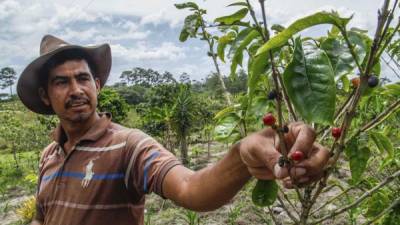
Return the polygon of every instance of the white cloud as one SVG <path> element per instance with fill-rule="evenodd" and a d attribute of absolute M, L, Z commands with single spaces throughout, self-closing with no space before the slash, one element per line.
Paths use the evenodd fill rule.
<path fill-rule="evenodd" d="M 0 20 L 4 19 L 14 14 L 18 11 L 19 11 L 21 7 L 19 3 L 13 0 L 7 0 L 5 1 L 0 3 Z"/>
<path fill-rule="evenodd" d="M 146 15 L 141 18 L 140 23 L 142 25 L 149 24 L 158 25 L 164 22 L 164 18 L 166 17 L 166 11 L 164 10 L 160 10 L 156 12 L 151 14 Z"/>
<path fill-rule="evenodd" d="M 143 42 L 139 42 L 136 46 L 130 48 L 120 45 L 122 44 L 117 44 L 111 45 L 114 57 L 119 58 L 117 59 L 125 61 L 146 60 L 167 60 L 174 61 L 183 58 L 185 54 L 183 49 L 170 42 L 165 42 L 158 46 L 147 46 L 147 44 Z"/>

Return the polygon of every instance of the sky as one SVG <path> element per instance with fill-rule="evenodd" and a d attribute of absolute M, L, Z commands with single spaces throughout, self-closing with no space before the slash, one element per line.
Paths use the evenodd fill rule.
<path fill-rule="evenodd" d="M 7 66 L 14 67 L 19 75 L 28 64 L 39 55 L 39 46 L 41 38 L 47 34 L 55 35 L 70 43 L 85 45 L 94 45 L 108 42 L 111 46 L 113 58 L 113 65 L 108 84 L 117 82 L 122 71 L 131 69 L 135 67 L 152 68 L 161 72 L 168 71 L 177 77 L 184 72 L 188 73 L 193 80 L 200 80 L 204 78 L 214 70 L 212 61 L 207 55 L 207 44 L 199 40 L 190 39 L 182 44 L 178 39 L 183 21 L 189 11 L 175 9 L 174 4 L 184 1 L 152 0 L 143 1 L 133 0 L 46 0 L 0 0 L 0 68 Z M 267 19 L 269 24 L 277 24 L 288 25 L 296 19 L 321 10 L 336 10 L 343 16 L 354 15 L 350 25 L 371 31 L 371 35 L 376 26 L 377 10 L 382 4 L 380 0 L 267 0 Z M 238 7 L 226 7 L 232 0 L 197 1 L 193 0 L 208 12 L 207 20 L 211 21 L 217 17 L 227 15 L 236 11 Z M 309 35 L 317 36 L 325 34 L 330 27 L 324 26 L 318 26 L 305 31 Z M 392 71 L 384 67 L 383 72 L 388 78 L 395 79 Z M 256 15 L 261 16 L 257 0 L 251 0 L 256 9 Z M 229 65 L 222 64 L 222 71 L 228 75 Z"/>

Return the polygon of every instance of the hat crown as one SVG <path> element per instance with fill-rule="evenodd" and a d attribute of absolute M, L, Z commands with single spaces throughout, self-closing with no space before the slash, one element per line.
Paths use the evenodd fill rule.
<path fill-rule="evenodd" d="M 64 46 L 68 45 L 70 44 L 58 38 L 51 35 L 45 35 L 42 39 L 40 46 L 40 55 L 44 55 L 57 49 Z"/>

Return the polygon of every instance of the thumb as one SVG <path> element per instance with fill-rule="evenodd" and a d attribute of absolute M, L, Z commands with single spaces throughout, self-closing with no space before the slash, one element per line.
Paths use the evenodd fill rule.
<path fill-rule="evenodd" d="M 289 158 L 295 151 L 299 151 L 303 152 L 306 157 L 310 156 L 316 136 L 316 134 L 314 130 L 310 127 L 302 123 L 293 123 L 289 128 L 289 135 L 292 136 L 294 142 L 289 152 Z"/>

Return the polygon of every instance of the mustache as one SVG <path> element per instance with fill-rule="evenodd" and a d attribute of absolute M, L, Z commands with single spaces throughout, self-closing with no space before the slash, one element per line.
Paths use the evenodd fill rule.
<path fill-rule="evenodd" d="M 66 103 L 65 104 L 65 108 L 69 108 L 73 105 L 78 103 L 79 104 L 83 103 L 84 104 L 88 104 L 90 102 L 88 98 L 84 97 L 76 97 L 74 98 L 68 99 Z"/>

